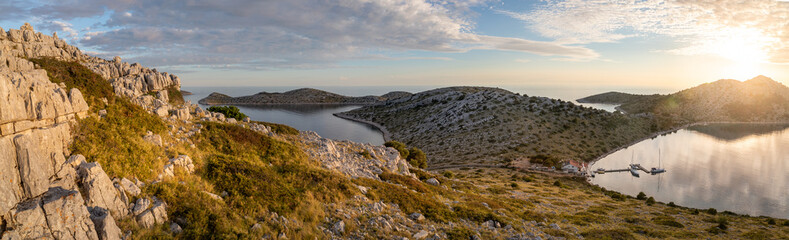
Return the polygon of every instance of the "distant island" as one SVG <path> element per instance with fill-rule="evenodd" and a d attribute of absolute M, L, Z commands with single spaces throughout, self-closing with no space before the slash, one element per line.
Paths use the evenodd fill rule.
<path fill-rule="evenodd" d="M 354 97 L 346 96 L 312 88 L 302 88 L 282 93 L 277 93 L 261 92 L 254 95 L 237 97 L 233 97 L 220 93 L 214 92 L 205 98 L 199 100 L 199 104 L 210 105 L 228 104 L 239 105 L 284 105 L 307 104 L 347 105 L 371 105 L 381 103 L 387 100 L 411 96 L 411 93 L 398 91 L 388 93 L 381 96 L 372 96 Z"/>
<path fill-rule="evenodd" d="M 651 95 L 643 95 L 633 94 L 618 92 L 609 92 L 605 93 L 599 94 L 575 100 L 580 103 L 589 103 L 612 104 L 621 104 L 638 101 L 645 99 L 649 99 L 661 97 L 662 95 L 657 94 Z"/>

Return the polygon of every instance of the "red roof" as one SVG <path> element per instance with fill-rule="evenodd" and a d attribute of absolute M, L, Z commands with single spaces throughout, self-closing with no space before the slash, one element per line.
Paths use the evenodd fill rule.
<path fill-rule="evenodd" d="M 586 167 L 587 165 L 586 163 L 578 162 L 573 160 L 569 160 L 568 163 L 569 164 L 576 167 L 576 168 L 581 169 Z"/>

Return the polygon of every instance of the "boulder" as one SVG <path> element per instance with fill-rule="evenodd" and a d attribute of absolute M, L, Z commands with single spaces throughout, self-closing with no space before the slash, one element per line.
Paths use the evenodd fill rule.
<path fill-rule="evenodd" d="M 409 215 L 409 218 L 415 221 L 424 221 L 425 219 L 425 217 L 420 213 L 413 213 Z"/>
<path fill-rule="evenodd" d="M 335 234 L 340 235 L 344 234 L 345 230 L 345 225 L 343 221 L 341 220 L 340 220 L 333 225 L 332 230 Z"/>
<path fill-rule="evenodd" d="M 120 229 L 116 224 L 115 221 L 109 212 L 105 209 L 96 207 L 90 209 L 91 214 L 90 218 L 93 222 L 95 226 L 96 231 L 100 240 L 120 240 L 122 233 Z"/>
<path fill-rule="evenodd" d="M 176 223 L 171 223 L 170 228 L 170 232 L 174 234 L 178 234 L 182 232 L 183 231 L 181 227 Z"/>
<path fill-rule="evenodd" d="M 132 196 L 137 196 L 141 193 L 141 189 L 134 183 L 128 179 L 124 178 L 122 178 L 119 183 L 123 190 L 127 193 Z"/>
<path fill-rule="evenodd" d="M 90 215 L 82 200 L 82 196 L 78 191 L 68 190 L 60 188 L 51 188 L 43 197 L 42 204 L 46 217 L 46 221 L 53 236 L 57 239 L 98 239 L 98 235 L 94 224 L 91 220 Z"/>
<path fill-rule="evenodd" d="M 151 208 L 146 210 L 137 216 L 136 220 L 139 225 L 145 228 L 151 228 L 158 224 L 162 224 L 166 223 L 168 218 L 166 210 L 166 204 L 161 201 L 156 201 Z"/>
<path fill-rule="evenodd" d="M 3 239 L 54 239 L 47 224 L 46 216 L 41 205 L 40 199 L 36 198 L 19 203 L 12 212 L 11 218 L 12 223 L 3 234 Z"/>
<path fill-rule="evenodd" d="M 154 134 L 150 131 L 148 131 L 146 135 L 143 138 L 145 141 L 160 147 L 163 146 L 163 141 L 161 136 L 157 134 Z"/>
<path fill-rule="evenodd" d="M 418 232 L 413 235 L 413 238 L 416 239 L 423 239 L 427 237 L 429 233 L 427 231 L 423 230 L 422 230 Z"/>
<path fill-rule="evenodd" d="M 149 208 L 151 203 L 149 198 L 138 198 L 131 210 L 132 215 L 136 216 L 139 215 Z"/>
<path fill-rule="evenodd" d="M 89 110 L 89 107 L 80 91 L 76 88 L 72 88 L 69 93 L 69 100 L 73 110 L 75 113 L 79 113 L 84 112 Z"/>
<path fill-rule="evenodd" d="M 85 198 L 86 202 L 89 207 L 98 207 L 109 210 L 115 219 L 120 219 L 128 215 L 128 210 L 119 191 L 115 187 L 110 179 L 103 170 L 99 164 L 94 162 L 95 163 L 84 163 L 79 166 L 78 173 L 80 177 L 80 187 L 86 195 Z"/>
<path fill-rule="evenodd" d="M 191 120 L 191 115 L 188 108 L 180 108 L 173 111 L 173 115 L 176 119 L 183 120 Z"/>
<path fill-rule="evenodd" d="M 169 113 L 169 108 L 165 106 L 161 106 L 163 107 L 159 107 L 154 110 L 154 113 L 158 116 L 162 117 L 166 117 Z"/>
<path fill-rule="evenodd" d="M 186 172 L 190 174 L 194 172 L 194 167 L 195 167 L 192 160 L 189 156 L 185 155 L 180 155 L 176 157 L 169 160 L 169 163 L 175 166 L 175 167 L 179 167 L 183 168 Z"/>
<path fill-rule="evenodd" d="M 439 186 L 440 184 L 440 182 L 435 178 L 431 178 L 427 180 L 426 179 L 426 183 L 431 184 L 429 185 Z"/>

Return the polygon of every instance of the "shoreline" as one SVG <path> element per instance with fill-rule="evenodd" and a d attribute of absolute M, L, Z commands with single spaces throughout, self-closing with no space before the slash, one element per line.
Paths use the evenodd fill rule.
<path fill-rule="evenodd" d="M 650 135 L 636 140 L 628 144 L 614 149 L 596 158 L 588 163 L 590 167 L 600 160 L 614 153 L 632 146 L 643 141 L 664 135 L 673 133 L 683 129 L 686 129 L 691 127 L 700 125 L 719 124 L 789 124 L 789 121 L 779 122 L 726 122 L 722 121 L 718 122 L 712 121 L 714 122 L 703 122 L 691 123 L 687 124 L 667 130 L 662 131 L 654 133 Z M 591 169 L 587 169 L 587 171 L 591 171 Z"/>
<path fill-rule="evenodd" d="M 379 104 L 381 103 L 202 103 L 198 100 L 198 104 L 211 106 L 222 105 L 226 105 L 249 106 L 290 106 L 302 105 L 325 106 L 370 106 Z"/>
<path fill-rule="evenodd" d="M 391 141 L 391 134 L 386 128 L 379 124 L 374 122 L 361 119 L 354 118 L 349 116 L 342 113 L 333 113 L 332 115 L 336 117 L 352 121 L 366 124 L 374 127 L 379 130 L 378 131 L 382 133 L 384 140 L 384 142 Z"/>

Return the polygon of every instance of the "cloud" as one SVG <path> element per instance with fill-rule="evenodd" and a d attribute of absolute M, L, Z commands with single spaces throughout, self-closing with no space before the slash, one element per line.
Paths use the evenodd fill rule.
<path fill-rule="evenodd" d="M 5 0 L 0 3 L 0 20 L 13 20 L 18 19 L 23 16 L 24 16 L 26 12 L 25 8 L 22 7 L 24 2 L 16 0 Z"/>
<path fill-rule="evenodd" d="M 69 23 L 55 20 L 56 21 L 47 21 L 38 25 L 37 27 L 43 30 L 49 30 L 55 32 L 59 32 L 62 34 L 58 37 L 65 37 L 69 39 L 76 40 L 79 34 L 74 28 L 73 30 L 73 25 Z"/>
<path fill-rule="evenodd" d="M 477 49 L 492 49 L 573 58 L 593 58 L 596 54 L 592 50 L 577 46 L 567 46 L 556 43 L 478 35 L 474 33 L 473 7 L 485 5 L 490 0 L 341 0 L 333 1 L 311 0 L 268 1 L 250 0 L 219 1 L 209 0 L 171 1 L 149 0 L 77 0 L 57 1 L 53 0 L 33 9 L 33 12 L 47 19 L 61 19 L 70 20 L 86 17 L 107 16 L 107 20 L 101 23 L 102 27 L 109 30 L 86 34 L 79 44 L 110 54 L 132 53 L 132 59 L 156 65 L 234 64 L 253 67 L 297 67 L 329 65 L 342 60 L 364 58 L 372 53 L 408 51 L 461 52 Z"/>
<path fill-rule="evenodd" d="M 772 0 L 741 1 L 737 0 L 710 0 L 706 1 L 684 0 L 642 0 L 630 1 L 608 0 L 548 0 L 542 5 L 528 12 L 498 11 L 503 14 L 524 21 L 528 28 L 543 36 L 565 44 L 582 44 L 606 42 L 616 42 L 626 38 L 655 35 L 663 35 L 672 37 L 686 46 L 665 51 L 671 53 L 687 55 L 712 54 L 735 60 L 746 58 L 777 63 L 789 63 L 789 46 L 785 43 L 789 42 L 789 3 Z M 729 48 L 742 48 L 733 50 Z"/>

